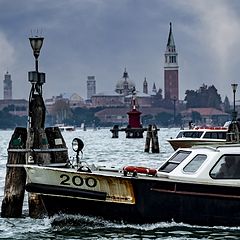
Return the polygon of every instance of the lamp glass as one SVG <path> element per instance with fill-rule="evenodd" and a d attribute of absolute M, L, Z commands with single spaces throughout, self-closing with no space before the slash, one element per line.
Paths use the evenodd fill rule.
<path fill-rule="evenodd" d="M 238 84 L 237 84 L 233 83 L 235 84 L 231 84 L 233 91 L 236 91 Z"/>
<path fill-rule="evenodd" d="M 31 46 L 34 52 L 39 52 L 42 46 L 44 38 L 42 37 L 31 37 L 33 38 L 29 38 Z"/>
<path fill-rule="evenodd" d="M 72 147 L 73 151 L 78 152 L 82 150 L 84 146 L 84 144 L 81 139 L 77 138 L 74 138 L 72 142 Z"/>

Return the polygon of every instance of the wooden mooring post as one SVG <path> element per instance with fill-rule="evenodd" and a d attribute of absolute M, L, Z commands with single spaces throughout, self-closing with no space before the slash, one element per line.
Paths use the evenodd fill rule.
<path fill-rule="evenodd" d="M 21 151 L 26 148 L 27 130 L 26 128 L 16 128 L 13 134 L 9 143 L 8 150 L 8 157 L 6 169 L 5 185 L 4 192 L 4 197 L 2 202 L 1 211 L 1 217 L 8 218 L 14 218 L 22 216 L 22 210 L 24 197 L 26 178 L 26 173 L 24 167 L 23 169 L 23 164 L 25 164 L 25 151 Z"/>
<path fill-rule="evenodd" d="M 34 153 L 34 155 L 30 156 L 30 160 L 34 160 L 33 161 L 32 164 L 44 165 L 54 164 L 59 163 L 66 163 L 67 165 L 68 159 L 68 153 L 67 149 L 66 144 L 59 128 L 57 127 L 50 127 L 45 129 L 29 129 L 30 134 L 28 137 L 29 143 L 31 144 L 33 138 L 34 140 L 33 145 L 35 149 L 40 151 Z M 46 213 L 44 206 L 39 195 L 34 193 L 28 193 L 28 198 L 29 216 L 33 218 L 39 218 L 45 215 Z M 60 149 L 63 151 L 56 151 Z M 31 163 L 29 160 L 28 163 Z"/>
<path fill-rule="evenodd" d="M 113 127 L 114 128 L 110 130 L 112 133 L 112 138 L 118 138 L 119 136 L 119 126 L 118 125 L 114 125 Z"/>
<path fill-rule="evenodd" d="M 145 152 L 149 152 L 151 147 L 152 153 L 159 153 L 160 151 L 159 149 L 158 134 L 157 132 L 158 130 L 156 126 L 157 125 L 149 125 L 147 129 L 147 132 L 145 146 Z"/>
<path fill-rule="evenodd" d="M 14 132 L 9 143 L 8 152 L 8 156 L 5 181 L 4 196 L 1 208 L 1 217 L 8 218 L 17 217 L 21 217 L 24 198 L 26 178 L 26 173 L 23 164 L 29 164 L 46 165 L 54 163 L 54 164 L 63 163 L 67 164 L 68 158 L 68 151 L 60 130 L 55 127 L 43 129 L 29 129 L 17 127 Z M 28 198 L 29 216 L 33 218 L 39 218 L 46 214 L 44 207 L 38 194 L 29 193 Z"/>

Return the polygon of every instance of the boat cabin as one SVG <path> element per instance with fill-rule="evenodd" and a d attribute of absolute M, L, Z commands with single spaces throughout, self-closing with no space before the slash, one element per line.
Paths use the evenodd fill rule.
<path fill-rule="evenodd" d="M 190 149 L 180 149 L 173 154 L 158 170 L 159 176 L 164 176 L 170 179 L 188 179 L 195 182 L 208 182 L 209 184 L 214 183 L 214 184 L 222 182 L 223 179 L 226 184 L 232 183 L 236 184 L 237 179 L 240 187 L 240 154 L 239 149 L 240 145 L 236 144 L 234 145 L 230 144 L 226 145 L 194 147 Z"/>
<path fill-rule="evenodd" d="M 176 138 L 195 138 L 212 139 L 226 139 L 226 137 L 227 129 L 217 130 L 215 129 L 210 131 L 205 129 L 206 130 L 196 129 L 194 130 L 182 130 L 177 134 Z"/>

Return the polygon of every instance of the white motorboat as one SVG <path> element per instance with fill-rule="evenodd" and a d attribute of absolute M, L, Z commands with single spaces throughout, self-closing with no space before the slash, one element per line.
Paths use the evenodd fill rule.
<path fill-rule="evenodd" d="M 58 127 L 62 132 L 69 131 L 75 131 L 75 127 L 71 125 L 60 124 L 56 124 L 55 127 Z"/>
<path fill-rule="evenodd" d="M 226 127 L 195 127 L 191 129 L 180 130 L 175 138 L 171 138 L 167 140 L 173 148 L 175 150 L 181 147 L 183 148 L 187 147 L 191 147 L 195 145 L 207 145 L 218 144 L 222 144 L 226 143 L 227 134 L 228 132 L 228 128 Z"/>

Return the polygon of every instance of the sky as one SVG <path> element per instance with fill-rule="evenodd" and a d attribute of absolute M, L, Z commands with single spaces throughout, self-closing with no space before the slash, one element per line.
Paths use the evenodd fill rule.
<path fill-rule="evenodd" d="M 34 59 L 28 38 L 37 34 L 45 37 L 39 60 L 39 71 L 46 73 L 46 82 L 43 86 L 44 99 L 64 93 L 70 94 L 76 93 L 86 99 L 87 93 L 86 81 L 88 76 L 96 76 L 96 93 L 107 92 L 113 92 L 117 83 L 122 77 L 125 67 L 129 73 L 129 77 L 136 85 L 137 91 L 142 92 L 144 77 L 148 82 L 148 89 L 152 89 L 153 83 L 164 91 L 164 58 L 169 30 L 169 23 L 172 22 L 173 34 L 178 54 L 179 72 L 180 99 L 184 99 L 186 89 L 197 90 L 204 84 L 208 86 L 214 85 L 223 99 L 227 96 L 231 102 L 233 98 L 231 83 L 239 83 L 239 88 L 236 94 L 236 100 L 240 99 L 240 1 L 234 0 L 80 0 L 0 0 L 0 80 L 0 99 L 3 99 L 3 84 L 4 74 L 8 71 L 11 75 L 13 83 L 13 98 L 21 98 L 28 99 L 31 85 L 28 81 L 28 71 L 34 71 Z"/>

